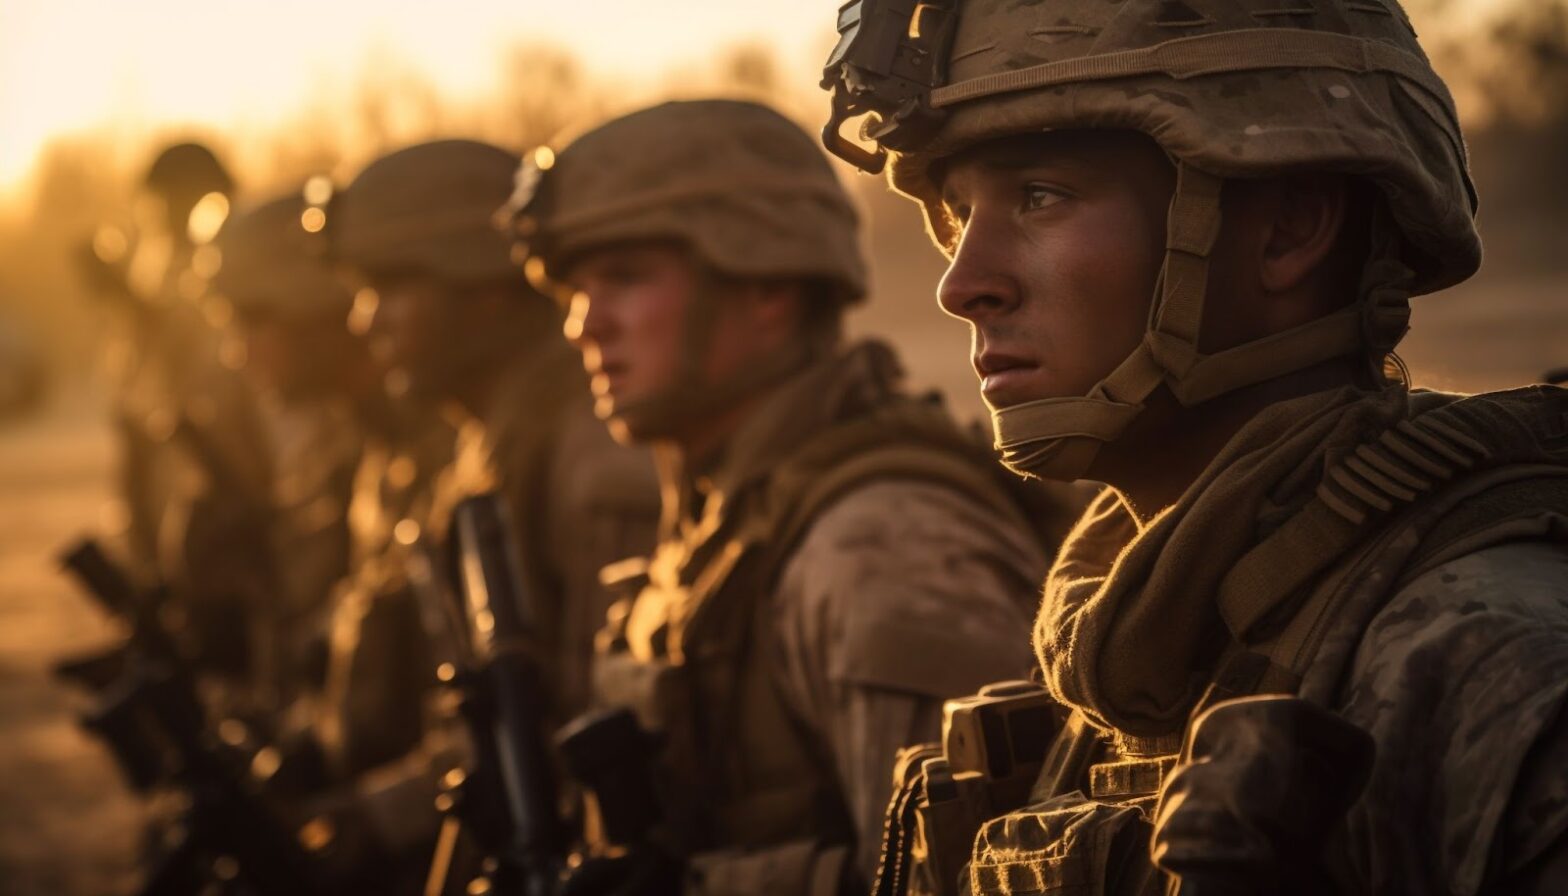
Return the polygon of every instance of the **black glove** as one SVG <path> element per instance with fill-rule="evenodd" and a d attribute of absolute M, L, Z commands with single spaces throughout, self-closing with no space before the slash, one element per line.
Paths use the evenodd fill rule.
<path fill-rule="evenodd" d="M 1261 695 L 1218 703 L 1194 721 L 1182 765 L 1167 780 L 1156 815 L 1153 856 L 1158 866 L 1182 878 L 1182 894 L 1315 894 L 1333 893 L 1322 866 L 1323 851 L 1329 837 L 1365 786 L 1376 751 L 1369 734 L 1334 713 L 1298 698 Z"/>

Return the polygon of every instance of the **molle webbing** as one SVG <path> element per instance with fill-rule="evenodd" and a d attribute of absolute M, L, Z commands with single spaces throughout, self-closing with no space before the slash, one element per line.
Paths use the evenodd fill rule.
<path fill-rule="evenodd" d="M 1329 464 L 1311 501 L 1237 562 L 1221 584 L 1218 602 L 1229 629 L 1240 641 L 1266 656 L 1271 668 L 1263 678 L 1276 689 L 1292 689 L 1317 658 L 1318 647 L 1347 590 L 1365 584 L 1368 562 L 1397 552 L 1398 567 L 1379 574 L 1388 593 L 1432 565 L 1496 543 L 1545 534 L 1553 516 L 1568 517 L 1568 445 L 1531 426 L 1531 417 L 1515 415 L 1504 401 L 1484 396 L 1461 400 L 1400 422 Z M 1325 584 L 1323 576 L 1333 568 L 1342 571 Z"/>
<path fill-rule="evenodd" d="M 816 516 L 838 498 L 872 480 L 911 480 L 945 485 L 984 503 L 989 510 L 1015 520 L 1022 529 L 1029 530 L 1018 503 L 1000 483 L 993 458 L 982 445 L 965 437 L 936 405 L 900 398 L 861 419 L 829 429 L 800 450 L 771 477 L 765 491 L 769 522 L 767 541 L 777 552 L 791 552 Z"/>

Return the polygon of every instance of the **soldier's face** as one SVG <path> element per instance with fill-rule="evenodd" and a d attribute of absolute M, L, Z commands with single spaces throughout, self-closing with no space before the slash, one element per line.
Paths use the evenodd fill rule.
<path fill-rule="evenodd" d="M 1088 392 L 1130 354 L 1142 338 L 1164 252 L 1165 217 L 1174 186 L 1174 168 L 1152 139 L 1130 131 L 1075 131 L 1022 136 L 985 143 L 950 159 L 938 176 L 945 206 L 961 227 L 961 241 L 937 293 L 943 310 L 971 324 L 973 362 L 987 404 L 997 409 L 1039 399 L 1078 396 Z"/>
<path fill-rule="evenodd" d="M 683 360 L 688 307 L 698 283 L 698 271 L 682 251 L 667 244 L 639 243 L 604 248 L 588 253 L 573 265 L 566 278 L 574 293 L 565 327 L 567 338 L 580 350 L 602 418 L 617 419 L 618 411 L 664 396 L 677 384 Z"/>
<path fill-rule="evenodd" d="M 795 298 L 782 299 L 760 285 L 711 277 L 680 245 L 644 242 L 611 246 L 589 252 L 573 265 L 566 278 L 574 294 L 565 327 L 567 337 L 582 353 L 601 416 L 634 440 L 684 437 L 684 428 L 704 425 L 670 409 L 671 403 L 697 399 L 694 393 L 725 382 L 794 333 Z"/>
<path fill-rule="evenodd" d="M 287 401 L 305 400 L 347 392 L 356 384 L 352 369 L 360 359 L 362 351 L 336 316 L 302 320 L 266 315 L 245 315 L 241 320 L 241 330 L 246 342 L 246 371 L 260 386 Z"/>
<path fill-rule="evenodd" d="M 465 344 L 458 312 L 461 303 L 444 284 L 431 278 L 415 274 L 383 273 L 370 276 L 368 282 L 376 297 L 366 336 L 370 353 L 378 366 L 385 371 L 390 392 L 395 396 L 411 393 L 427 396 L 443 396 L 448 392 L 460 366 L 453 360 L 462 353 L 453 347 Z"/>

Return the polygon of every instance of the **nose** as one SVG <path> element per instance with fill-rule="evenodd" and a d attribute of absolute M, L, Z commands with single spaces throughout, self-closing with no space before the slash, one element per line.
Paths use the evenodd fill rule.
<path fill-rule="evenodd" d="M 949 315 L 973 323 L 1007 313 L 1016 308 L 1020 299 L 1017 282 L 1012 274 L 1002 240 L 986 238 L 986 229 L 979 221 L 972 221 L 965 229 L 958 246 L 938 287 L 938 302 L 943 311 Z"/>
<path fill-rule="evenodd" d="M 366 286 L 355 291 L 352 305 L 346 319 L 346 325 L 349 332 L 358 337 L 364 337 L 369 334 L 377 316 L 380 302 L 379 294 L 373 288 Z"/>
<path fill-rule="evenodd" d="M 363 309 L 357 309 L 363 316 L 363 323 L 366 333 L 371 339 L 386 338 L 397 325 L 398 319 L 406 314 L 405 308 L 407 303 L 402 290 L 395 288 L 383 288 L 364 291 L 366 300 Z"/>
<path fill-rule="evenodd" d="M 586 291 L 578 290 L 572 293 L 568 306 L 567 314 L 563 324 L 563 332 L 568 342 L 575 348 L 582 351 L 585 342 L 591 338 L 588 331 L 588 325 L 593 305 Z"/>
<path fill-rule="evenodd" d="M 614 339 L 622 328 L 617 319 L 617 298 L 614 292 L 597 292 L 590 287 L 577 289 L 572 295 L 563 328 L 566 338 L 574 347 L 584 352 Z"/>

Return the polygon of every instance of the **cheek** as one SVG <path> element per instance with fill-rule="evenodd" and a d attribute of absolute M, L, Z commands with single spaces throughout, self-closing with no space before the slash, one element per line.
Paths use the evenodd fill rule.
<path fill-rule="evenodd" d="M 426 346 L 442 341 L 450 316 L 438 313 L 437 302 L 431 297 L 418 294 L 396 294 L 384 297 L 377 313 L 375 332 L 390 341 L 400 355 L 419 354 Z"/>
<path fill-rule="evenodd" d="M 265 326 L 254 328 L 247 333 L 247 363 L 256 375 L 275 387 L 289 387 L 302 376 L 301 371 L 307 369 L 314 355 L 314 346 L 303 343 L 293 334 L 286 329 Z"/>
<path fill-rule="evenodd" d="M 275 331 L 268 327 L 250 327 L 245 332 L 247 364 L 259 371 L 269 375 L 277 369 L 285 349 Z"/>
<path fill-rule="evenodd" d="M 1142 338 L 1162 256 L 1162 236 L 1152 236 L 1136 217 L 1091 209 L 1066 226 L 1033 236 L 1026 264 L 1029 299 L 1021 314 L 1034 334 L 1034 343 L 1046 349 L 1045 365 L 1063 379 L 1060 388 L 1075 395 L 1098 383 L 1128 356 Z"/>
<path fill-rule="evenodd" d="M 620 325 L 614 330 L 625 336 L 624 352 L 638 381 L 648 389 L 670 384 L 681 364 L 683 352 L 688 351 L 686 318 L 690 292 L 677 283 L 660 281 L 639 287 L 617 305 Z"/>
<path fill-rule="evenodd" d="M 720 309 L 711 334 L 703 370 L 706 380 L 711 384 L 721 383 L 755 360 L 758 348 L 752 321 L 737 313 L 734 304 Z"/>

